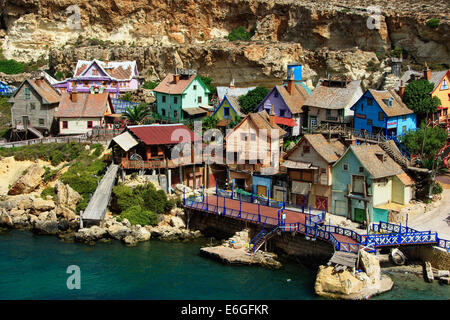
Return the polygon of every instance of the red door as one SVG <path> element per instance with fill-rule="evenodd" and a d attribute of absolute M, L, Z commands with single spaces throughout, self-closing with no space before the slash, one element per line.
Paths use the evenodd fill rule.
<path fill-rule="evenodd" d="M 316 196 L 316 209 L 323 210 L 327 209 L 326 208 L 326 206 L 327 198 L 325 197 Z"/>
<path fill-rule="evenodd" d="M 297 197 L 297 205 L 302 206 L 304 205 L 305 209 L 308 205 L 308 197 L 305 195 L 298 194 Z"/>

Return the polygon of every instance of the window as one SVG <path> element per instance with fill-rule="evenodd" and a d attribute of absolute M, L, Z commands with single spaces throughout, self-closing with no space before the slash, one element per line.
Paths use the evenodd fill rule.
<path fill-rule="evenodd" d="M 43 125 L 42 126 L 46 123 L 45 122 L 43 118 L 39 118 L 39 125 Z"/>
<path fill-rule="evenodd" d="M 372 106 L 373 101 L 372 98 L 367 98 L 367 102 L 368 106 Z"/>
<path fill-rule="evenodd" d="M 193 90 L 196 90 L 197 89 L 197 85 L 194 85 L 193 88 Z"/>
<path fill-rule="evenodd" d="M 63 129 L 67 129 L 68 127 L 68 121 L 63 121 L 62 123 L 62 127 Z"/>
<path fill-rule="evenodd" d="M 367 123 L 368 125 L 372 125 L 373 123 L 372 119 L 367 119 Z"/>
<path fill-rule="evenodd" d="M 92 75 L 98 75 L 98 70 L 96 69 L 92 69 Z"/>
<path fill-rule="evenodd" d="M 359 176 L 353 175 L 352 178 L 352 193 L 360 194 L 364 194 L 364 176 Z"/>
<path fill-rule="evenodd" d="M 24 95 L 26 100 L 29 100 L 30 98 L 30 88 L 26 87 L 24 89 Z"/>
<path fill-rule="evenodd" d="M 174 97 L 174 104 L 177 104 L 178 102 L 178 97 Z"/>
<path fill-rule="evenodd" d="M 229 117 L 230 115 L 230 108 L 228 107 L 224 107 L 224 115 L 225 117 Z"/>
<path fill-rule="evenodd" d="M 105 86 L 107 86 L 107 81 L 102 81 L 102 85 Z M 120 82 L 120 84 L 121 84 L 121 83 Z"/>
<path fill-rule="evenodd" d="M 84 87 L 88 87 L 89 86 L 89 82 L 88 81 L 84 81 L 83 85 Z"/>
<path fill-rule="evenodd" d="M 198 103 L 202 103 L 202 98 L 200 95 L 198 98 Z"/>
<path fill-rule="evenodd" d="M 443 109 L 443 115 L 446 116 L 447 114 L 448 109 L 447 111 L 447 109 Z"/>
<path fill-rule="evenodd" d="M 251 141 L 256 141 L 256 134 L 255 133 L 251 133 Z"/>
<path fill-rule="evenodd" d="M 359 166 L 361 167 L 359 167 L 359 172 L 362 173 L 364 172 L 364 167 Z"/>
<path fill-rule="evenodd" d="M 348 171 L 348 164 L 346 163 L 343 164 L 343 169 L 344 171 Z"/>
<path fill-rule="evenodd" d="M 279 95 L 278 91 L 276 90 L 275 89 L 274 96 L 274 97 L 278 97 Z"/>
<path fill-rule="evenodd" d="M 406 126 L 403 126 L 402 128 L 402 132 L 405 133 L 406 133 Z"/>
<path fill-rule="evenodd" d="M 384 117 L 383 112 L 379 112 L 378 116 L 378 120 L 381 121 L 385 120 L 384 119 Z"/>
<path fill-rule="evenodd" d="M 166 116 L 166 112 L 165 109 L 162 109 L 162 116 Z"/>
<path fill-rule="evenodd" d="M 364 104 L 361 103 L 361 111 L 364 111 Z"/>
<path fill-rule="evenodd" d="M 35 110 L 36 106 L 35 108 L 35 103 L 30 103 L 30 108 L 31 110 Z"/>
<path fill-rule="evenodd" d="M 313 174 L 312 170 L 301 170 L 300 173 L 300 180 L 308 182 L 313 182 Z"/>
<path fill-rule="evenodd" d="M 450 102 L 450 94 L 448 94 L 448 99 Z"/>
<path fill-rule="evenodd" d="M 406 121 L 406 115 L 403 115 L 402 118 L 403 121 Z"/>
<path fill-rule="evenodd" d="M 284 117 L 285 115 L 285 110 L 280 110 L 280 117 Z"/>
<path fill-rule="evenodd" d="M 178 114 L 177 110 L 174 110 L 174 118 L 176 118 Z"/>
<path fill-rule="evenodd" d="M 326 109 L 326 114 L 327 118 L 331 116 L 331 110 L 330 109 Z"/>
<path fill-rule="evenodd" d="M 162 102 L 165 103 L 166 101 L 166 96 L 162 96 Z"/>
<path fill-rule="evenodd" d="M 444 79 L 441 86 L 440 90 L 447 90 L 449 87 L 446 79 Z"/>
<path fill-rule="evenodd" d="M 87 128 L 89 129 L 93 128 L 93 121 L 87 121 Z"/>
<path fill-rule="evenodd" d="M 310 151 L 310 146 L 303 146 L 303 153 L 309 153 Z"/>
<path fill-rule="evenodd" d="M 247 133 L 241 133 L 241 140 L 243 141 L 247 141 Z"/>

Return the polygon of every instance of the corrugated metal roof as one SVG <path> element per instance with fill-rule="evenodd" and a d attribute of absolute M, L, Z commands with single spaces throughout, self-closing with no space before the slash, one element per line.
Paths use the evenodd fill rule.
<path fill-rule="evenodd" d="M 132 126 L 128 126 L 128 130 L 129 130 L 140 140 L 147 145 L 153 145 L 176 144 L 183 142 L 188 142 L 201 141 L 201 138 L 197 136 L 194 132 L 184 125 L 182 124 L 169 124 L 165 125 L 152 125 Z"/>
<path fill-rule="evenodd" d="M 295 169 L 318 169 L 318 167 L 312 165 L 312 163 L 302 162 L 293 161 L 289 160 L 285 160 L 281 165 L 283 167 Z"/>
<path fill-rule="evenodd" d="M 431 74 L 429 82 L 434 83 L 434 90 L 438 87 L 440 83 L 449 70 L 442 70 L 444 71 L 439 71 L 431 72 Z"/>
<path fill-rule="evenodd" d="M 199 107 L 196 107 L 192 108 L 183 108 L 183 111 L 187 113 L 192 116 L 193 115 L 206 114 L 208 111 L 203 108 Z"/>
<path fill-rule="evenodd" d="M 128 151 L 135 146 L 139 144 L 139 142 L 127 131 L 117 136 L 112 139 L 114 141 L 126 152 Z"/>
<path fill-rule="evenodd" d="M 228 97 L 235 96 L 233 97 L 238 97 L 246 94 L 250 91 L 254 89 L 256 89 L 256 87 L 239 88 L 221 87 L 217 87 L 217 93 L 220 100 L 222 100 L 225 95 Z"/>

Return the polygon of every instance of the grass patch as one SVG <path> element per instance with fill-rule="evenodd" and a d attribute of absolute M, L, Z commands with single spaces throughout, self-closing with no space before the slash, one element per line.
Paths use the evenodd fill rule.
<path fill-rule="evenodd" d="M 438 27 L 440 24 L 440 20 L 436 18 L 433 18 L 431 19 L 426 22 L 427 26 L 434 29 Z"/>
<path fill-rule="evenodd" d="M 56 193 L 55 188 L 53 187 L 48 187 L 44 189 L 41 194 L 41 198 L 45 200 L 47 199 L 45 198 L 49 195 L 53 197 L 53 199 L 55 199 Z"/>

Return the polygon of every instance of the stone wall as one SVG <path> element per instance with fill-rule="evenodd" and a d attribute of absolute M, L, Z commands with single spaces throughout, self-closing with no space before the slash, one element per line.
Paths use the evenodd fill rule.
<path fill-rule="evenodd" d="M 450 270 L 450 254 L 444 250 L 439 248 L 428 246 L 423 246 L 419 247 L 406 247 L 401 249 L 402 253 L 403 251 L 409 260 L 419 260 L 423 262 L 427 261 L 431 263 L 434 268 L 444 270 Z"/>

